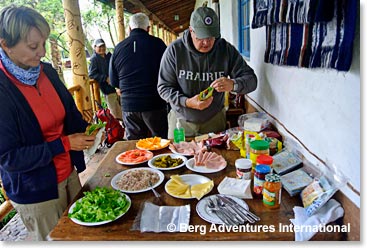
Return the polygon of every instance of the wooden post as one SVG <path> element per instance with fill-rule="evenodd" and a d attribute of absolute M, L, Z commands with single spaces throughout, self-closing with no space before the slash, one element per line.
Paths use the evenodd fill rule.
<path fill-rule="evenodd" d="M 150 25 L 149 34 L 153 36 L 154 36 L 154 31 L 153 30 L 154 26 L 154 22 L 152 17 L 150 14 L 149 21 L 150 24 L 148 25 Z"/>
<path fill-rule="evenodd" d="M 8 214 L 13 208 L 13 207 L 9 200 L 7 200 L 3 202 L 0 206 L 0 221 L 2 221 Z"/>
<path fill-rule="evenodd" d="M 163 41 L 164 41 L 166 45 L 168 45 L 167 36 L 167 31 L 165 27 L 164 26 L 162 30 L 163 32 Z"/>
<path fill-rule="evenodd" d="M 158 38 L 163 39 L 163 36 L 161 30 L 162 32 L 162 26 L 159 22 L 157 25 L 157 37 L 160 37 Z"/>
<path fill-rule="evenodd" d="M 0 177 L 0 189 L 5 200 L 0 206 L 0 221 L 2 221 L 13 208 L 12 204 L 11 204 L 9 199 L 6 194 L 6 192 L 2 184 L 2 181 Z"/>
<path fill-rule="evenodd" d="M 73 85 L 81 87 L 80 92 L 81 96 L 80 99 L 75 99 L 77 104 L 78 108 L 81 108 L 81 112 L 83 117 L 86 121 L 91 122 L 93 118 L 93 113 L 91 100 L 90 95 L 90 90 L 88 72 L 86 59 L 85 46 L 85 39 L 82 27 L 79 4 L 78 1 L 72 0 L 63 0 L 63 5 L 66 24 L 71 63 Z"/>
<path fill-rule="evenodd" d="M 115 0 L 116 12 L 117 23 L 118 37 L 118 42 L 120 42 L 125 39 L 125 32 L 124 15 L 124 7 L 123 0 Z"/>
<path fill-rule="evenodd" d="M 93 109 L 94 111 L 98 111 L 98 107 L 96 103 L 94 102 L 96 101 L 100 104 L 101 104 L 100 89 L 99 85 L 97 81 L 93 79 L 90 80 L 90 85 L 92 94 L 92 98 L 93 104 L 92 103 Z"/>
<path fill-rule="evenodd" d="M 83 112 L 83 104 L 82 106 L 83 99 L 81 91 L 82 87 L 79 85 L 75 85 L 69 88 L 68 89 L 71 95 L 73 95 L 74 99 L 75 102 L 78 109 L 82 114 Z"/>

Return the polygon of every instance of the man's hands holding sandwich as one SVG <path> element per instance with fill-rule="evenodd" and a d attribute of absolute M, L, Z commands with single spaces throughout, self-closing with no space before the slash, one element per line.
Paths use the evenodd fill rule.
<path fill-rule="evenodd" d="M 187 99 L 186 102 L 186 107 L 201 110 L 205 109 L 209 107 L 213 101 L 213 96 L 212 96 L 214 89 L 218 92 L 229 92 L 233 90 L 234 88 L 234 82 L 233 80 L 226 77 L 221 77 L 212 82 L 210 86 L 206 89 L 199 93 L 199 94 Z"/>

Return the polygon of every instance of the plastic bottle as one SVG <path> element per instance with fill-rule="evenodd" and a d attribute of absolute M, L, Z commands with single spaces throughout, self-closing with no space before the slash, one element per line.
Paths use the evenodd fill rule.
<path fill-rule="evenodd" d="M 183 127 L 181 125 L 178 119 L 177 118 L 176 127 L 174 130 L 174 143 L 179 143 L 183 141 L 185 141 L 185 131 Z"/>

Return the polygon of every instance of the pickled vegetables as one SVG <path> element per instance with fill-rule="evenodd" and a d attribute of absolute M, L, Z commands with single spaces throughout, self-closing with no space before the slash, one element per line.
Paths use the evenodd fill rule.
<path fill-rule="evenodd" d="M 203 101 L 211 97 L 213 93 L 214 89 L 213 87 L 209 86 L 209 87 L 201 92 L 200 92 L 199 96 L 199 100 Z"/>
<path fill-rule="evenodd" d="M 171 156 L 167 155 L 168 156 L 163 156 L 156 159 L 153 163 L 154 166 L 160 168 L 171 168 L 176 167 L 180 165 L 184 162 L 181 158 L 172 158 Z"/>

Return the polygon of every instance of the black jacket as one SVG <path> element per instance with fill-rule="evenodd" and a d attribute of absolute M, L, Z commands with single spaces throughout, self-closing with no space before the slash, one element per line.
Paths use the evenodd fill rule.
<path fill-rule="evenodd" d="M 100 55 L 94 52 L 90 60 L 89 71 L 89 76 L 91 79 L 95 79 L 99 84 L 100 90 L 101 90 L 103 94 L 107 95 L 116 92 L 115 88 L 106 82 L 107 77 L 108 79 L 109 63 L 110 57 L 108 53 L 104 58 Z"/>
<path fill-rule="evenodd" d="M 131 35 L 116 46 L 110 62 L 110 80 L 112 85 L 121 89 L 122 96 L 121 98 L 123 111 L 130 112 L 140 112 L 166 108 L 166 104 L 157 93 L 158 73 L 161 59 L 166 47 L 166 46 L 162 40 L 156 37 L 149 35 L 149 33 L 142 29 L 135 29 L 129 34 Z"/>
<path fill-rule="evenodd" d="M 0 171 L 3 184 L 9 198 L 15 202 L 22 204 L 27 204 L 40 202 L 58 198 L 58 194 L 56 170 L 53 161 L 53 157 L 61 153 L 65 152 L 62 142 L 60 138 L 50 142 L 45 141 L 38 121 L 26 99 L 17 87 L 6 77 L 4 73 L 0 69 L 0 110 L 1 114 L 0 123 Z M 48 64 L 43 64 L 43 70 L 54 87 L 60 98 L 65 109 L 64 132 L 65 135 L 76 133 L 84 132 L 88 124 L 82 118 L 71 95 L 59 78 L 57 72 Z M 86 168 L 84 159 L 84 155 L 82 151 L 69 151 L 72 163 L 76 168 L 79 173 Z"/>

